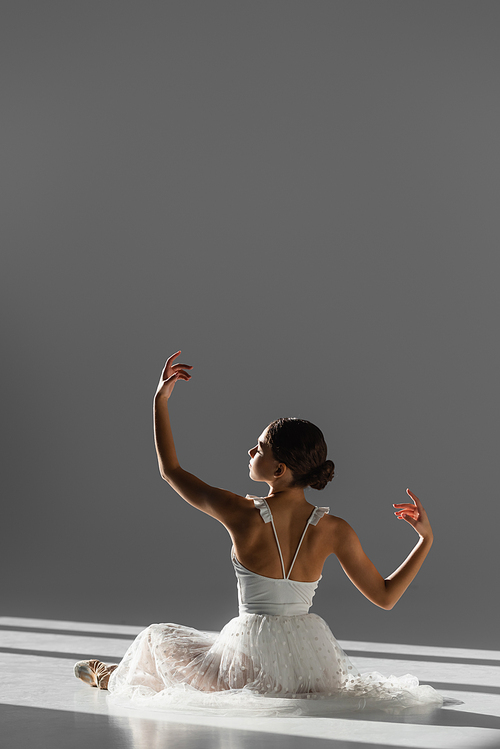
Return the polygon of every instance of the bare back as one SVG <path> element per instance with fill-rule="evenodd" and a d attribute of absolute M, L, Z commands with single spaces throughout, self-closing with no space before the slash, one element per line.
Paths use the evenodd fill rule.
<path fill-rule="evenodd" d="M 267 503 L 272 513 L 276 534 L 279 540 L 279 547 L 274 534 L 272 523 L 264 523 L 259 511 L 251 499 L 245 508 L 241 522 L 228 529 L 233 541 L 236 557 L 242 565 L 251 571 L 263 576 L 276 579 L 284 578 L 279 548 L 280 546 L 286 576 L 294 563 L 289 579 L 302 582 L 312 582 L 318 580 L 321 575 L 325 560 L 333 551 L 332 535 L 335 535 L 338 518 L 326 515 L 315 525 L 307 524 L 315 507 L 305 501 L 299 504 L 290 504 L 285 501 L 268 498 Z M 300 542 L 300 548 L 294 562 L 294 557 Z"/>

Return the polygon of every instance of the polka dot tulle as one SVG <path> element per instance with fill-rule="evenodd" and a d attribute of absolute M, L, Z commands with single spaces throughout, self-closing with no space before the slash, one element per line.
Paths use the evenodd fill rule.
<path fill-rule="evenodd" d="M 224 714 L 255 713 L 262 715 L 298 715 L 317 712 L 327 714 L 345 710 L 358 710 L 370 707 L 381 707 L 392 711 L 418 705 L 440 706 L 443 701 L 440 695 L 429 686 L 421 686 L 412 675 L 383 677 L 380 673 L 360 674 L 343 651 L 324 620 L 316 614 L 308 614 L 293 616 L 274 616 L 258 614 L 243 614 L 231 620 L 218 635 L 175 624 L 153 624 L 138 635 L 127 651 L 120 665 L 111 675 L 109 685 L 109 698 L 112 703 L 130 706 Z"/>

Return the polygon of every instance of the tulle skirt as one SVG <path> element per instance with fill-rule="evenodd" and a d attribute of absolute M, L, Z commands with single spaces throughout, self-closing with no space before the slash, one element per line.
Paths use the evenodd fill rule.
<path fill-rule="evenodd" d="M 361 675 L 343 651 L 324 620 L 316 614 L 292 616 L 274 616 L 258 614 L 244 614 L 232 619 L 217 635 L 176 624 L 153 624 L 141 632 L 130 646 L 118 667 L 111 675 L 108 689 L 110 702 L 121 706 L 227 715 L 247 714 L 270 715 L 328 714 L 370 708 L 381 708 L 393 712 L 416 706 L 440 707 L 444 700 L 432 687 L 419 685 L 418 679 L 410 675 L 385 677 L 376 672 Z"/>

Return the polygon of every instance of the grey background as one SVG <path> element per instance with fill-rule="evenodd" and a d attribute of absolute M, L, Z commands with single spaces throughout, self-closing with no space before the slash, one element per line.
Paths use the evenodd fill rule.
<path fill-rule="evenodd" d="M 410 527 L 395 520 L 391 503 L 404 500 L 407 485 L 421 498 L 435 528 L 435 544 L 415 582 L 391 613 L 376 609 L 350 584 L 334 558 L 328 560 L 314 606 L 339 638 L 485 647 L 497 647 L 498 583 L 498 277 L 500 114 L 498 90 L 500 5 L 495 2 L 310 1 L 108 2 L 3 2 L 1 38 L 3 415 L 2 470 L 2 611 L 8 615 L 144 624 L 169 620 L 215 630 L 237 613 L 235 582 L 229 559 L 230 539 L 222 526 L 182 502 L 159 477 L 152 440 L 151 399 L 166 355 L 182 347 L 182 359 L 194 365 L 192 382 L 178 384 L 170 405 L 180 464 L 209 482 L 242 493 L 266 493 L 247 477 L 247 451 L 270 420 L 285 414 L 311 419 L 323 429 L 338 475 L 325 491 L 307 497 L 350 521 L 380 572 L 387 577 L 403 560 L 417 538 Z"/>

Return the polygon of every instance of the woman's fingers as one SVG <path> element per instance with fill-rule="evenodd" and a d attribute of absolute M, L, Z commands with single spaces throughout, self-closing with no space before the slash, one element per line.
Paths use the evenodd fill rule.
<path fill-rule="evenodd" d="M 178 380 L 189 381 L 191 378 L 191 374 L 186 370 L 194 368 L 191 365 L 178 363 L 173 365 L 173 361 L 180 355 L 181 351 L 179 350 L 167 358 L 158 386 L 156 393 L 164 393 L 169 398 L 174 388 L 175 384 Z"/>
<path fill-rule="evenodd" d="M 170 382 L 172 382 L 180 379 L 188 381 L 190 378 L 191 380 L 191 375 L 185 372 L 179 370 L 174 372 L 163 380 L 163 384 Z"/>
<path fill-rule="evenodd" d="M 191 365 L 177 363 L 172 366 L 173 369 L 191 369 L 194 367 Z"/>
<path fill-rule="evenodd" d="M 396 503 L 392 505 L 395 507 L 415 507 L 415 505 L 418 509 L 422 509 L 422 505 L 419 499 L 408 489 L 407 488 L 406 492 L 413 501 L 413 505 L 409 505 L 408 503 Z"/>
<path fill-rule="evenodd" d="M 171 374 L 182 370 L 184 374 L 188 374 L 184 370 L 194 368 L 190 365 L 181 363 L 177 363 L 173 364 L 174 359 L 178 357 L 181 352 L 180 350 L 169 356 L 167 359 L 162 373 L 162 377 L 164 381 L 168 379 Z"/>
<path fill-rule="evenodd" d="M 406 515 L 418 518 L 420 514 L 417 508 L 414 507 L 410 508 L 412 507 L 408 508 L 405 508 L 397 510 L 396 510 L 394 514 L 399 517 L 399 516 Z"/>
<path fill-rule="evenodd" d="M 403 511 L 417 512 L 419 511 L 417 507 L 413 504 L 406 504 L 400 503 L 402 504 L 397 504 L 393 505 L 396 509 L 398 512 Z"/>
<path fill-rule="evenodd" d="M 420 501 L 416 495 L 412 493 L 408 488 L 406 491 L 406 492 L 414 502 L 417 506 L 421 505 Z"/>
<path fill-rule="evenodd" d="M 163 372 L 166 373 L 172 365 L 173 360 L 182 352 L 180 350 L 168 357 L 165 364 Z"/>
<path fill-rule="evenodd" d="M 402 519 L 406 520 L 412 524 L 418 521 L 420 516 L 419 509 L 412 493 L 407 489 L 408 496 L 414 501 L 411 504 L 407 502 L 405 503 L 394 503 L 393 505 L 395 509 L 395 514 L 398 519 Z"/>
<path fill-rule="evenodd" d="M 432 539 L 432 530 L 425 511 L 419 499 L 408 488 L 406 491 L 413 503 L 394 503 L 395 512 L 394 513 L 398 519 L 407 521 L 421 538 L 428 538 Z"/>

